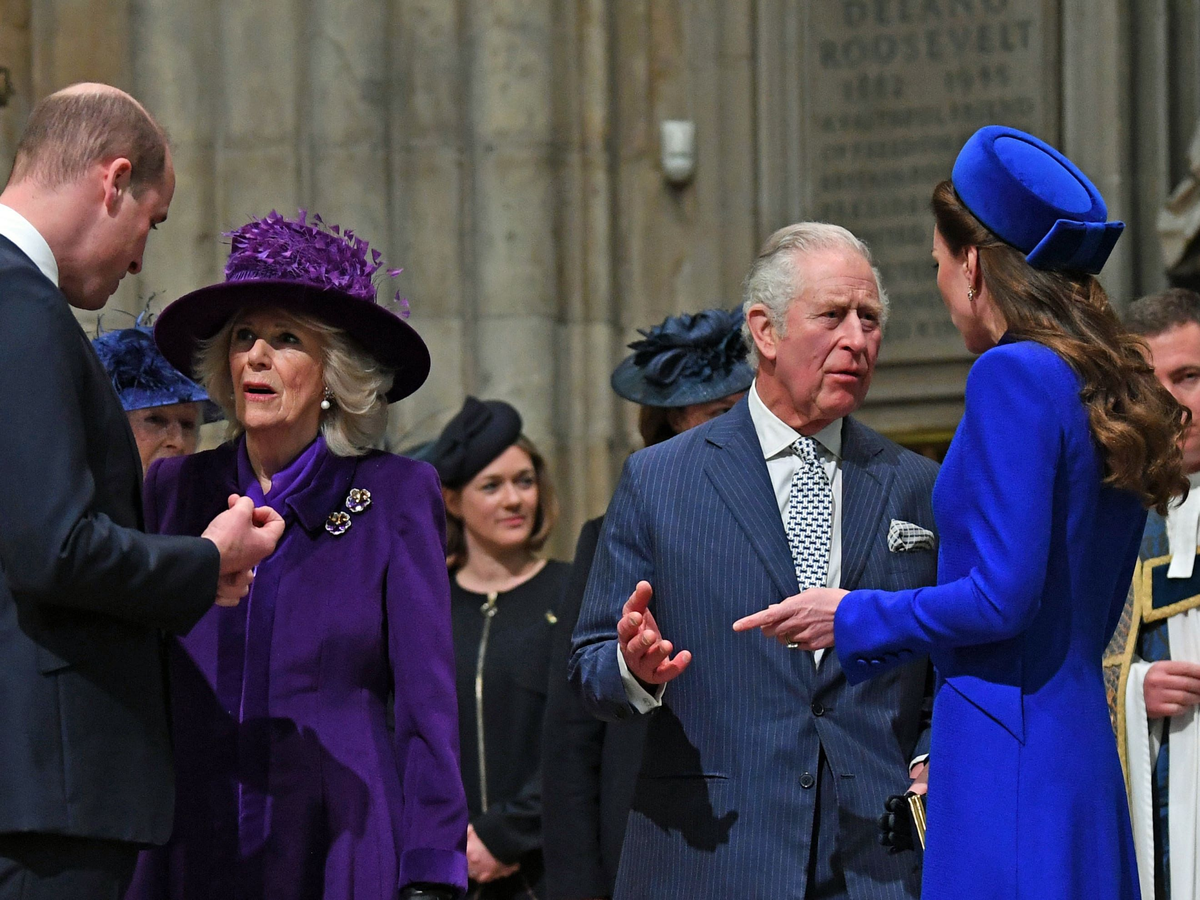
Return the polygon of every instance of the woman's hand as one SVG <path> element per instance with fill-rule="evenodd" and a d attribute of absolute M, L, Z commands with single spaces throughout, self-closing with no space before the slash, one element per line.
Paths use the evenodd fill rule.
<path fill-rule="evenodd" d="M 469 878 L 477 883 L 485 883 L 511 875 L 518 871 L 519 863 L 505 864 L 495 858 L 477 835 L 473 827 L 468 824 L 466 854 L 467 858 Z"/>
<path fill-rule="evenodd" d="M 759 612 L 736 621 L 733 625 L 735 632 L 759 628 L 765 636 L 772 637 L 789 647 L 813 650 L 832 647 L 834 642 L 834 616 L 838 606 L 848 591 L 830 588 L 814 588 L 790 597 Z"/>

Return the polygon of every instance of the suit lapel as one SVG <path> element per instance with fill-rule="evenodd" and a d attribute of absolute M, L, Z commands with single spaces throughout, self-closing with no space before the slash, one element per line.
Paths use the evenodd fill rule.
<path fill-rule="evenodd" d="M 851 417 L 847 417 L 844 422 L 842 455 L 843 461 L 843 510 L 841 520 L 842 543 L 841 588 L 851 590 L 856 588 L 863 572 L 879 527 L 879 520 L 884 510 L 893 475 L 891 468 L 872 464 L 872 459 L 882 452 L 885 445 L 881 438 Z"/>
<path fill-rule="evenodd" d="M 772 485 L 749 412 L 746 400 L 742 399 L 728 412 L 714 422 L 707 439 L 711 452 L 706 467 L 707 476 L 747 537 L 776 585 L 785 597 L 799 592 L 795 570 Z"/>

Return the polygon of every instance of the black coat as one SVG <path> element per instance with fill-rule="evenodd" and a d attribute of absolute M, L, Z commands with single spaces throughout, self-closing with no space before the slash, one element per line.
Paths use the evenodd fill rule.
<path fill-rule="evenodd" d="M 451 578 L 451 602 L 456 663 L 461 765 L 471 823 L 484 845 L 502 863 L 519 863 L 521 869 L 512 876 L 482 885 L 472 884 L 468 896 L 485 900 L 537 897 L 543 894 L 540 753 L 551 643 L 556 611 L 571 567 L 564 562 L 550 560 L 535 577 L 498 597 L 490 616 L 481 609 L 488 598 L 465 590 Z M 481 655 L 483 664 L 480 707 L 476 690 Z M 482 716 L 482 745 L 478 724 Z"/>
<path fill-rule="evenodd" d="M 641 761 L 646 729 L 646 718 L 617 723 L 604 722 L 589 715 L 568 684 L 567 673 L 571 641 L 603 521 L 602 517 L 587 522 L 582 528 L 571 573 L 560 607 L 553 644 L 543 746 L 543 822 L 547 889 L 550 900 L 576 900 L 612 896 L 626 824 Z"/>
<path fill-rule="evenodd" d="M 220 555 L 211 541 L 142 534 L 141 465 L 131 431 L 109 380 L 62 293 L 8 239 L 0 238 L 0 470 L 5 475 L 0 497 L 0 811 L 0 832 L 29 831 L 150 843 L 166 841 L 172 822 L 173 788 L 160 629 L 186 632 L 214 602 Z"/>

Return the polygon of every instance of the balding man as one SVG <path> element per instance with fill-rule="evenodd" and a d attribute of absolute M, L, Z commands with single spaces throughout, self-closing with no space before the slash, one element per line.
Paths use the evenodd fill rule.
<path fill-rule="evenodd" d="M 186 632 L 214 602 L 234 605 L 247 589 L 252 567 L 272 550 L 284 523 L 239 498 L 197 539 L 142 534 L 140 461 L 132 434 L 108 377 L 68 307 L 99 310 L 126 274 L 139 272 L 148 232 L 166 219 L 175 181 L 165 134 L 144 108 L 128 95 L 105 85 L 75 85 L 42 101 L 32 111 L 0 203 L 0 470 L 0 723 L 0 900 L 118 898 L 132 872 L 139 845 L 166 841 L 172 824 L 173 788 L 160 640 L 161 631 Z"/>

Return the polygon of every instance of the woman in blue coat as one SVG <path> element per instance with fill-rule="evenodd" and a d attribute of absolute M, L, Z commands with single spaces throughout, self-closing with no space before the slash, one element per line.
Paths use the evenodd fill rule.
<path fill-rule="evenodd" d="M 1137 340 L 1124 332 L 1095 278 L 1124 225 L 1106 222 L 1107 210 L 1097 190 L 1069 160 L 1040 140 L 1011 128 L 989 126 L 971 137 L 957 159 L 951 179 L 934 190 L 934 255 L 942 297 L 969 351 L 982 354 L 967 379 L 965 412 L 935 486 L 934 505 L 940 539 L 938 586 L 898 592 L 817 590 L 750 618 L 740 627 L 759 626 L 769 636 L 810 648 L 834 646 L 848 679 L 859 682 L 928 652 L 939 674 L 933 721 L 923 898 L 1121 900 L 1138 897 L 1137 876 L 1123 779 L 1108 714 L 1101 670 L 1102 653 L 1124 603 L 1148 506 L 1164 509 L 1170 497 L 1187 487 L 1175 443 L 1182 424 L 1179 409 L 1156 384 Z"/>

